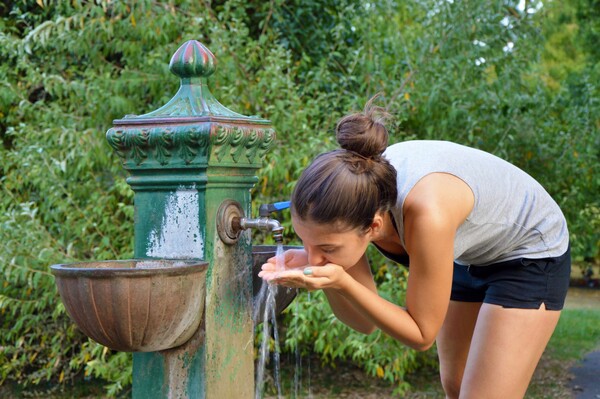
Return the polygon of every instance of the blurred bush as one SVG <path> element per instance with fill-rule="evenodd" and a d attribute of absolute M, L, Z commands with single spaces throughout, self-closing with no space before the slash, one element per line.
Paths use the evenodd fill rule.
<path fill-rule="evenodd" d="M 103 138 L 113 119 L 151 111 L 166 103 L 177 90 L 178 80 L 168 72 L 169 57 L 185 40 L 196 39 L 207 45 L 218 58 L 217 72 L 208 84 L 219 101 L 239 113 L 270 118 L 277 132 L 279 145 L 269 153 L 254 192 L 254 205 L 287 198 L 301 170 L 320 152 L 336 147 L 333 132 L 338 117 L 359 109 L 374 93 L 383 92 L 381 103 L 396 117 L 389 125 L 392 142 L 418 138 L 451 140 L 495 153 L 529 172 L 543 184 L 561 206 L 569 222 L 574 258 L 598 262 L 600 242 L 600 138 L 598 22 L 595 0 L 573 0 L 557 3 L 525 2 L 527 9 L 519 9 L 517 1 L 470 2 L 431 0 L 409 2 L 340 0 L 205 1 L 180 0 L 116 2 L 107 0 L 62 2 L 49 0 L 27 1 L 7 0 L 0 7 L 0 223 L 0 382 L 13 381 L 34 390 L 51 382 L 57 389 L 85 375 L 107 381 L 107 394 L 113 396 L 131 383 L 131 359 L 128 354 L 112 352 L 88 340 L 71 324 L 58 297 L 48 265 L 79 260 L 126 258 L 132 256 L 133 198 L 118 160 Z M 406 388 L 405 373 L 433 360 L 431 355 L 418 355 L 380 333 L 362 337 L 334 319 L 319 293 L 301 296 L 287 314 L 285 347 L 317 352 L 324 361 L 353 360 L 371 374 L 398 384 L 399 392 Z M 407 272 L 372 252 L 372 264 L 382 296 L 402 304 Z M 297 243 L 292 231 L 287 228 L 287 241 Z"/>

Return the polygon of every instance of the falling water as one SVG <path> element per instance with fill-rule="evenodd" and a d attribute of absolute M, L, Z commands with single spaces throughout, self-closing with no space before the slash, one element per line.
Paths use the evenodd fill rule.
<path fill-rule="evenodd" d="M 276 304 L 275 300 L 278 288 L 276 284 L 268 284 L 263 282 L 258 296 L 262 300 L 266 292 L 266 299 L 262 317 L 263 333 L 257 369 L 255 395 L 255 399 L 261 399 L 263 395 L 264 381 L 264 375 L 269 348 L 270 332 L 269 323 L 269 319 L 271 320 L 274 344 L 273 361 L 274 375 L 278 398 L 282 398 L 281 384 L 280 379 L 280 354 L 278 330 L 276 320 Z M 276 254 L 276 270 L 281 271 L 285 269 L 283 253 L 283 244 L 278 244 Z"/>
<path fill-rule="evenodd" d="M 296 340 L 295 347 L 295 361 L 294 384 L 294 398 L 299 398 L 301 375 L 302 365 L 302 361 L 298 340 Z M 295 301 L 294 317 L 297 317 L 299 310 L 299 301 Z"/>
<path fill-rule="evenodd" d="M 261 288 L 258 294 L 257 303 L 265 303 L 264 310 L 257 306 L 254 311 L 254 318 L 255 322 L 262 322 L 262 338 L 256 372 L 255 389 L 255 399 L 262 399 L 264 392 L 264 385 L 266 364 L 270 353 L 271 329 L 273 333 L 273 351 L 272 355 L 274 376 L 278 399 L 283 398 L 282 392 L 280 372 L 280 350 L 278 330 L 276 320 L 276 296 L 279 289 L 294 290 L 291 288 L 286 288 L 273 284 L 269 284 L 263 281 Z M 302 390 L 302 370 L 303 372 L 302 358 L 299 345 L 296 342 L 295 355 L 295 365 L 293 387 L 293 398 L 299 398 Z M 284 251 L 283 246 L 279 244 L 276 251 L 276 270 L 281 271 L 285 270 L 284 259 Z M 311 380 L 310 360 L 307 363 L 307 398 L 313 398 Z M 294 315 L 296 318 L 299 312 L 299 304 L 296 300 Z M 308 301 L 312 300 L 308 291 Z"/>

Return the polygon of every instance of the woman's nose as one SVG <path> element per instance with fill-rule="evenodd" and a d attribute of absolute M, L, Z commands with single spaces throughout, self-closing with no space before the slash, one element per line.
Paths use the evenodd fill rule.
<path fill-rule="evenodd" d="M 309 250 L 308 253 L 308 260 L 310 265 L 319 266 L 321 266 L 327 263 L 326 259 L 323 255 L 321 251 L 317 250 Z"/>

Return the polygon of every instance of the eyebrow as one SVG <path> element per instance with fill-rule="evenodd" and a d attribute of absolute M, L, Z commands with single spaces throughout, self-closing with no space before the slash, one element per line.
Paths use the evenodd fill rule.
<path fill-rule="evenodd" d="M 317 245 L 316 246 L 321 248 L 324 247 L 331 247 L 336 248 L 341 246 L 341 245 L 329 243 L 326 243 Z"/>

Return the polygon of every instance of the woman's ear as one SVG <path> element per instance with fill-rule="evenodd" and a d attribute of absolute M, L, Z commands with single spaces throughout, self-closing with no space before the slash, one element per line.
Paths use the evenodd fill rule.
<path fill-rule="evenodd" d="M 370 232 L 372 240 L 374 238 L 378 238 L 382 234 L 384 225 L 384 217 L 383 213 L 377 211 L 370 226 L 369 232 Z"/>

